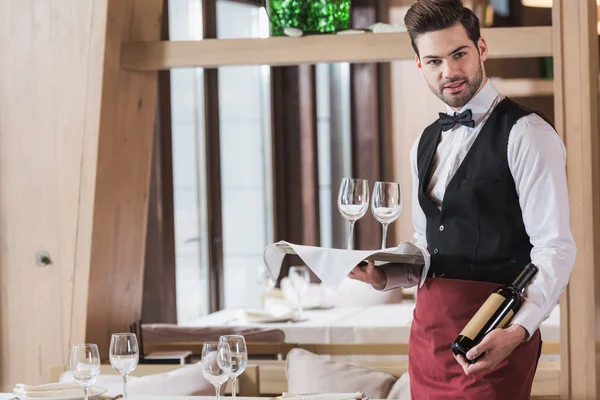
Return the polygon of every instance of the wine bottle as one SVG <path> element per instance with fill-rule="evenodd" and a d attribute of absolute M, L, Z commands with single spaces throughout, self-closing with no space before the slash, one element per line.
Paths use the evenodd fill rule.
<path fill-rule="evenodd" d="M 479 343 L 491 331 L 498 328 L 504 328 L 510 321 L 521 305 L 523 301 L 522 293 L 525 287 L 531 280 L 538 271 L 538 267 L 530 262 L 519 275 L 512 284 L 500 288 L 490 295 L 486 301 L 480 308 L 461 332 L 451 346 L 452 352 L 456 355 L 461 354 L 466 358 L 467 352 Z M 466 360 L 470 363 L 474 363 L 478 360 Z"/>

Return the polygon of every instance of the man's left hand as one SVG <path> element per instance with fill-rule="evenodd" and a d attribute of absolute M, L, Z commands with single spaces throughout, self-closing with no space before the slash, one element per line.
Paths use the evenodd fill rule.
<path fill-rule="evenodd" d="M 462 355 L 455 355 L 456 359 L 463 368 L 467 377 L 482 372 L 492 370 L 503 360 L 526 338 L 527 332 L 521 325 L 513 325 L 505 329 L 496 329 L 486 335 L 481 342 L 467 353 L 467 358 L 470 360 L 476 359 L 478 356 L 482 355 L 477 362 L 473 364 L 469 364 Z"/>

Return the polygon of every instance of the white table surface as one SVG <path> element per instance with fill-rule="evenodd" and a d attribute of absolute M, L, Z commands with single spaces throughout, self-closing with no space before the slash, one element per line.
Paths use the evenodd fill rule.
<path fill-rule="evenodd" d="M 307 320 L 300 322 L 272 323 L 246 323 L 236 320 L 238 310 L 234 309 L 223 310 L 198 319 L 189 325 L 197 327 L 232 325 L 281 329 L 285 334 L 285 341 L 289 343 L 312 343 L 316 344 L 339 343 L 407 343 L 413 315 L 414 301 L 405 301 L 399 304 L 389 304 L 358 308 L 336 308 L 321 310 L 309 310 L 304 312 Z M 541 327 L 543 341 L 559 341 L 560 324 L 560 314 L 558 305 Z"/>
<path fill-rule="evenodd" d="M 154 400 L 216 400 L 216 396 L 179 396 L 157 395 L 129 395 L 127 400 L 143 400 L 147 399 Z M 5 394 L 0 393 L 0 400 L 14 400 L 14 395 L 5 393 Z M 243 400 L 267 400 L 263 397 L 243 397 L 237 396 L 236 399 Z M 221 399 L 231 399 L 231 397 L 220 396 Z M 106 398 L 108 400 L 111 398 Z"/>

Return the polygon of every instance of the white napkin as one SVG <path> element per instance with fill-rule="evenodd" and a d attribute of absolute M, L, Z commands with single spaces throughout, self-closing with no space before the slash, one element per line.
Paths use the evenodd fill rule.
<path fill-rule="evenodd" d="M 300 400 L 356 400 L 366 398 L 363 394 L 359 392 L 353 393 L 326 393 L 320 394 L 302 395 L 287 393 L 282 393 L 281 399 L 288 400 L 293 400 L 291 399 Z"/>
<path fill-rule="evenodd" d="M 30 398 L 72 397 L 79 394 L 83 397 L 83 389 L 77 383 L 71 382 L 55 382 L 57 383 L 52 383 L 33 386 L 34 385 L 17 384 L 13 390 L 14 395 Z M 100 394 L 104 391 L 100 388 L 92 386 L 89 392 L 90 397 Z"/>
<path fill-rule="evenodd" d="M 265 322 L 274 321 L 289 320 L 293 319 L 294 315 L 292 311 L 283 309 L 275 311 L 251 310 L 245 310 L 239 309 L 236 314 L 237 319 L 243 322 Z"/>
<path fill-rule="evenodd" d="M 424 259 L 425 265 L 424 271 L 429 270 L 429 257 L 424 250 L 409 242 L 402 242 L 399 246 L 390 248 L 383 250 L 356 250 L 334 249 L 311 246 L 298 245 L 283 241 L 267 245 L 264 251 L 264 261 L 270 274 L 272 279 L 276 280 L 280 272 L 282 262 L 285 256 L 284 250 L 277 247 L 278 244 L 288 244 L 304 262 L 321 280 L 326 285 L 332 288 L 336 289 L 355 266 L 368 257 L 374 254 L 382 252 L 393 254 L 400 254 L 411 255 L 422 254 Z M 425 272 L 421 279 L 420 286 L 424 282 L 426 275 Z"/>

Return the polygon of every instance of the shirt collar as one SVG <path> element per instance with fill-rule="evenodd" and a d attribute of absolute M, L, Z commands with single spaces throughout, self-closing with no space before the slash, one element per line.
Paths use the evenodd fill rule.
<path fill-rule="evenodd" d="M 493 105 L 496 103 L 499 93 L 488 78 L 487 81 L 479 92 L 464 106 L 456 113 L 459 114 L 467 109 L 471 109 L 473 119 L 477 126 L 487 114 Z M 446 105 L 446 111 L 449 115 L 453 115 L 457 111 Z"/>

